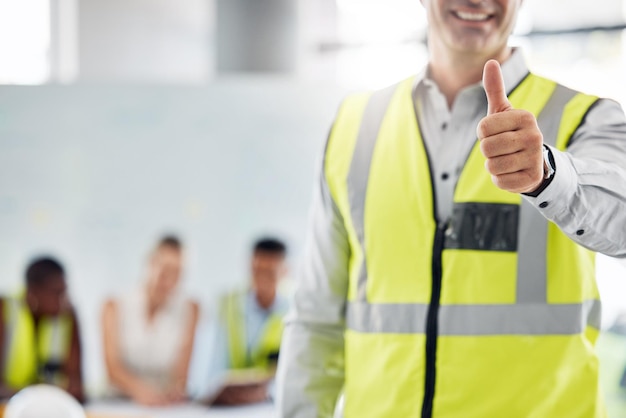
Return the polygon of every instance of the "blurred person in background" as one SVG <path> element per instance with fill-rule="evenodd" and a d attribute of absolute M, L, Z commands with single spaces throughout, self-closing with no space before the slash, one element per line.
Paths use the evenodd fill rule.
<path fill-rule="evenodd" d="M 249 289 L 228 294 L 222 298 L 220 305 L 216 358 L 222 370 L 228 370 L 225 384 L 213 400 L 213 404 L 230 405 L 238 405 L 266 401 L 270 395 L 272 383 L 279 352 L 283 327 L 283 317 L 288 307 L 287 299 L 278 293 L 278 287 L 287 270 L 286 263 L 287 248 L 282 241 L 272 238 L 262 238 L 254 244 L 251 262 L 251 281 Z"/>
<path fill-rule="evenodd" d="M 70 303 L 67 290 L 67 283 L 63 266 L 55 258 L 41 257 L 31 262 L 26 271 L 26 290 L 22 296 L 0 298 L 0 387 L 0 397 L 5 398 L 28 386 L 41 383 L 51 384 L 64 389 L 81 402 L 85 401 L 82 377 L 80 332 L 76 315 Z"/>
<path fill-rule="evenodd" d="M 328 139 L 314 199 L 309 237 L 296 287 L 293 308 L 287 318 L 278 371 L 277 402 L 281 418 L 330 417 L 338 404 L 338 417 L 567 417 L 604 418 L 606 412 L 599 382 L 598 359 L 595 346 L 600 330 L 600 299 L 595 278 L 594 251 L 626 258 L 626 119 L 619 104 L 570 89 L 530 72 L 520 51 L 507 45 L 523 0 L 421 0 L 427 15 L 428 66 L 416 75 L 377 92 L 351 95 L 342 103 Z"/>
<path fill-rule="evenodd" d="M 166 236 L 159 241 L 149 258 L 146 278 L 141 286 L 105 303 L 102 316 L 104 352 L 106 367 L 111 384 L 122 394 L 141 404 L 153 406 L 163 406 L 182 402 L 187 399 L 186 385 L 189 365 L 199 313 L 198 303 L 180 294 L 179 285 L 183 267 L 183 249 L 180 240 L 173 236 Z"/>

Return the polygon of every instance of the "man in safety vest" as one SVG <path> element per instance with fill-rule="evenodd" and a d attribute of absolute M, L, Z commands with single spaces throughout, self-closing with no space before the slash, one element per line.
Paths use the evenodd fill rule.
<path fill-rule="evenodd" d="M 226 385 L 217 396 L 214 402 L 218 404 L 237 405 L 262 401 L 267 399 L 270 391 L 269 386 L 273 377 L 280 347 L 283 328 L 283 317 L 287 310 L 287 300 L 277 292 L 279 283 L 286 273 L 286 245 L 275 238 L 264 238 L 256 242 L 253 249 L 251 265 L 251 287 L 248 291 L 230 293 L 221 300 L 220 313 L 221 328 L 225 331 L 224 342 L 227 346 L 228 367 L 230 370 Z"/>
<path fill-rule="evenodd" d="M 84 394 L 82 381 L 81 350 L 78 323 L 74 312 L 69 302 L 64 269 L 58 261 L 48 257 L 35 259 L 26 270 L 26 290 L 22 297 L 0 298 L 0 386 L 1 397 L 7 397 L 28 386 L 39 383 L 53 384 L 66 390 L 78 400 L 83 402 Z"/>
<path fill-rule="evenodd" d="M 529 72 L 520 51 L 507 46 L 522 0 L 421 0 L 428 17 L 429 64 L 422 73 L 383 90 L 349 96 L 340 107 L 328 141 L 312 211 L 312 225 L 292 311 L 287 319 L 278 372 L 279 416 L 293 418 L 331 417 L 340 396 L 344 417 L 501 418 L 606 417 L 598 383 L 598 361 L 594 348 L 600 325 L 600 303 L 594 275 L 594 251 L 626 257 L 626 119 L 618 103 L 577 92 Z"/>

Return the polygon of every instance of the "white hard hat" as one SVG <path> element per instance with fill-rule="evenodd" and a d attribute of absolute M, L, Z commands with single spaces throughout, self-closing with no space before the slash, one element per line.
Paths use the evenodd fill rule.
<path fill-rule="evenodd" d="M 87 418 L 82 407 L 73 397 L 63 390 L 54 386 L 41 384 L 28 387 L 20 391 L 11 398 L 6 407 L 3 417 L 6 418 Z"/>

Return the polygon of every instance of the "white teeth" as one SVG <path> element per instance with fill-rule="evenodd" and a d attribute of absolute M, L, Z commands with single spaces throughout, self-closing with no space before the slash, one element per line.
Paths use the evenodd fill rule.
<path fill-rule="evenodd" d="M 488 14 L 478 13 L 464 12 L 460 11 L 456 11 L 456 16 L 464 20 L 471 21 L 483 21 L 488 20 L 489 16 Z"/>

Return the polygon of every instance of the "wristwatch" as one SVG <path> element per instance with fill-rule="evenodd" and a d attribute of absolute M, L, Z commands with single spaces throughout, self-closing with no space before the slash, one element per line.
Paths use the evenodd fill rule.
<path fill-rule="evenodd" d="M 523 194 L 533 197 L 537 197 L 551 182 L 554 176 L 556 170 L 556 166 L 553 155 L 549 148 L 544 144 L 543 156 L 544 164 L 544 179 L 538 189 L 532 192 L 524 193 Z"/>
<path fill-rule="evenodd" d="M 554 159 L 550 150 L 546 145 L 543 145 L 544 149 L 543 151 L 544 169 L 544 181 L 552 178 L 555 172 Z"/>

